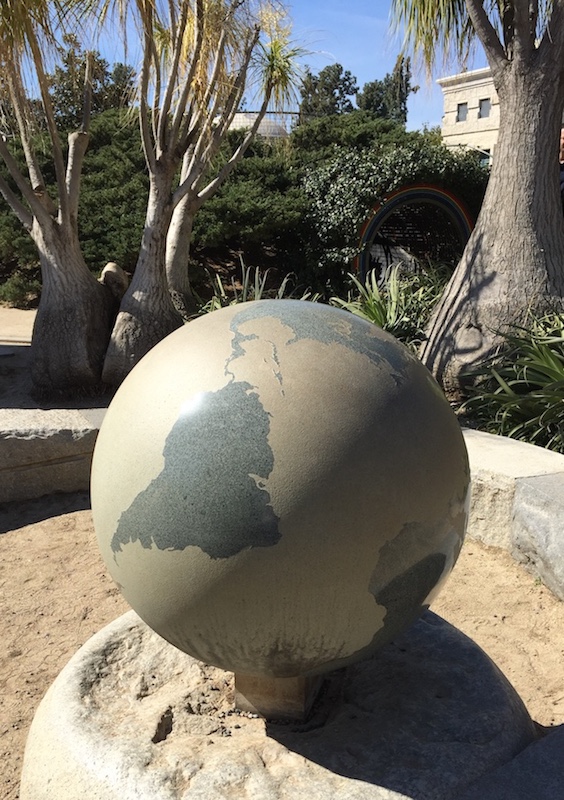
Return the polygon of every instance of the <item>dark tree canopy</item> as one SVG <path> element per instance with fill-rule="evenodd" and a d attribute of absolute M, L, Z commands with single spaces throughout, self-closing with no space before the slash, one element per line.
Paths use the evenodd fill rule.
<path fill-rule="evenodd" d="M 356 79 L 348 70 L 344 71 L 341 64 L 334 64 L 323 68 L 317 76 L 307 69 L 300 90 L 302 101 L 300 105 L 300 119 L 305 119 L 349 112 L 353 110 L 353 104 L 350 98 L 354 96 L 358 90 Z"/>
<path fill-rule="evenodd" d="M 86 52 L 82 50 L 76 37 L 66 36 L 65 41 L 69 48 L 62 58 L 62 64 L 56 66 L 49 78 L 50 92 L 55 110 L 57 124 L 61 130 L 71 130 L 81 126 L 84 94 L 84 82 L 86 66 Z M 91 112 L 94 116 L 112 108 L 127 108 L 131 101 L 135 73 L 133 67 L 120 63 L 113 64 L 111 71 L 108 63 L 96 52 L 93 62 Z"/>
<path fill-rule="evenodd" d="M 410 58 L 399 55 L 392 73 L 388 73 L 382 80 L 376 80 L 366 83 L 361 92 L 357 92 L 356 99 L 359 109 L 370 112 L 377 117 L 392 120 L 403 124 L 407 123 L 407 101 L 410 94 L 417 91 L 419 87 L 411 85 L 411 67 Z"/>

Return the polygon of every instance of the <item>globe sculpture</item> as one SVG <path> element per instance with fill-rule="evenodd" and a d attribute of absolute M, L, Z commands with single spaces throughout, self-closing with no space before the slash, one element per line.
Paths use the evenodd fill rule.
<path fill-rule="evenodd" d="M 463 541 L 468 509 L 469 469 L 465 446 L 457 420 L 430 374 L 404 346 L 375 326 L 343 310 L 304 301 L 266 300 L 231 306 L 198 319 L 167 337 L 144 357 L 120 387 L 107 412 L 96 444 L 92 472 L 92 508 L 100 549 L 108 569 L 129 603 L 146 623 L 169 642 L 199 660 L 245 676 L 270 679 L 307 678 L 349 664 L 380 647 L 410 625 L 431 602 L 452 569 Z"/>

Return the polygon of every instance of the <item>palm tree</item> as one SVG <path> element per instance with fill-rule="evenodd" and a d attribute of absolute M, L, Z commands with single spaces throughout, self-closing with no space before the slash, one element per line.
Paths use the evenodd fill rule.
<path fill-rule="evenodd" d="M 44 62 L 45 54 L 56 45 L 55 29 L 61 34 L 70 18 L 63 15 L 63 3 L 44 0 L 29 0 L 25 2 L 0 4 L 0 89 L 2 100 L 10 108 L 25 158 L 26 171 L 21 170 L 9 144 L 9 135 L 0 135 L 0 154 L 13 183 L 0 177 L 0 192 L 36 244 L 41 264 L 43 287 L 32 339 L 32 378 L 36 390 L 45 393 L 96 386 L 100 381 L 103 360 L 113 320 L 113 297 L 105 287 L 97 282 L 87 268 L 80 249 L 77 226 L 79 187 L 84 155 L 88 144 L 90 71 L 86 70 L 84 115 L 80 129 L 69 134 L 66 157 L 56 124 Z M 42 112 L 52 154 L 56 183 L 54 187 L 46 187 L 34 146 L 37 103 L 33 108 L 24 83 L 31 74 L 39 90 Z"/>
<path fill-rule="evenodd" d="M 281 29 L 277 12 L 269 5 L 256 6 L 249 0 L 171 0 L 161 5 L 141 0 L 132 3 L 143 35 L 143 60 L 140 77 L 139 116 L 141 133 L 150 182 L 149 198 L 142 242 L 133 280 L 122 301 L 105 360 L 103 375 L 105 382 L 117 385 L 152 346 L 182 324 L 182 316 L 173 304 L 168 286 L 182 308 L 190 294 L 187 273 L 188 254 L 192 219 L 198 208 L 222 183 L 240 159 L 251 140 L 274 92 L 288 85 L 291 73 L 293 51 L 288 45 L 287 29 Z M 267 53 L 261 112 L 252 129 L 218 174 L 210 178 L 209 166 L 225 138 L 232 120 L 241 102 L 249 76 L 259 53 Z M 268 36 L 275 29 L 279 36 Z M 180 171 L 179 184 L 174 186 Z"/>
<path fill-rule="evenodd" d="M 477 37 L 485 51 L 500 104 L 500 129 L 489 183 L 477 224 L 431 322 L 420 357 L 449 391 L 457 392 L 464 383 L 464 374 L 495 349 L 499 331 L 509 324 L 522 323 L 530 310 L 539 311 L 560 304 L 564 293 L 564 229 L 558 179 L 558 145 L 564 107 L 564 0 L 541 3 L 536 0 L 492 0 L 491 4 L 478 0 L 392 0 L 392 16 L 405 28 L 407 41 L 431 68 L 438 53 L 455 53 L 462 62 Z"/>

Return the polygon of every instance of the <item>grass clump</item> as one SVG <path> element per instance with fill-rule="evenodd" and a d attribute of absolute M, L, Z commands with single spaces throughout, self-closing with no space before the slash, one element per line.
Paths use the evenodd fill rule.
<path fill-rule="evenodd" d="M 416 352 L 425 338 L 424 331 L 433 309 L 443 290 L 448 278 L 448 271 L 444 265 L 428 265 L 424 269 L 412 270 L 400 262 L 387 268 L 379 279 L 376 270 L 371 270 L 362 283 L 357 276 L 349 273 L 351 288 L 346 299 L 332 296 L 330 303 L 371 322 L 393 335 Z"/>

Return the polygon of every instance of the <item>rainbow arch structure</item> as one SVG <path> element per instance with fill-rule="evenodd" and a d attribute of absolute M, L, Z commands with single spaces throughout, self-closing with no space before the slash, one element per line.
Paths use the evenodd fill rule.
<path fill-rule="evenodd" d="M 374 207 L 372 215 L 367 218 L 360 231 L 359 254 L 355 260 L 355 267 L 363 279 L 370 268 L 370 247 L 380 229 L 391 215 L 405 205 L 421 204 L 433 205 L 440 208 L 453 224 L 458 234 L 462 247 L 466 244 L 474 226 L 474 222 L 462 201 L 449 191 L 436 186 L 424 184 L 416 184 L 403 187 L 393 192 L 385 198 L 383 202 Z"/>

